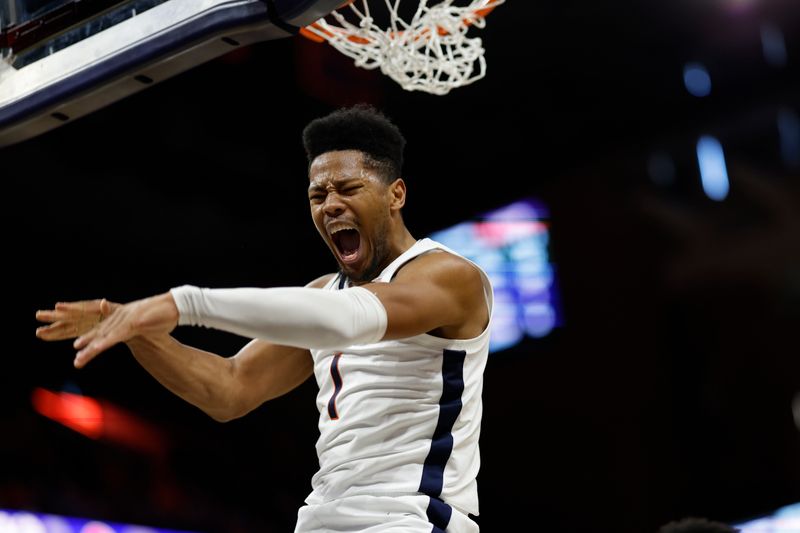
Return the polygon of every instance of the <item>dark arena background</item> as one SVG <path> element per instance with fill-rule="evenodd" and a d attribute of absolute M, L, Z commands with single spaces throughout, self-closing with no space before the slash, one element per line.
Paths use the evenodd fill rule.
<path fill-rule="evenodd" d="M 186 283 L 214 287 L 302 285 L 336 266 L 309 218 L 301 131 L 308 121 L 343 105 L 368 101 L 397 122 L 408 140 L 404 175 L 410 191 L 404 217 L 416 238 L 482 219 L 515 203 L 538 206 L 536 224 L 549 293 L 539 302 L 506 315 L 507 342 L 491 354 L 485 376 L 479 525 L 487 533 L 512 531 L 654 533 L 667 522 L 693 516 L 740 525 L 800 501 L 800 354 L 797 349 L 800 314 L 800 4 L 792 0 L 618 0 L 509 0 L 489 15 L 484 29 L 474 28 L 486 47 L 487 78 L 440 96 L 406 91 L 378 71 L 366 71 L 328 46 L 297 36 L 246 45 L 36 137 L 0 149 L 4 289 L 0 402 L 0 532 L 30 531 L 14 516 L 54 515 L 206 533 L 291 532 L 316 467 L 316 386 L 313 381 L 237 420 L 221 424 L 167 391 L 138 365 L 124 346 L 115 347 L 80 371 L 73 368 L 71 343 L 36 340 L 34 312 L 61 301 L 100 298 L 126 303 Z M 247 339 L 208 329 L 178 328 L 176 338 L 223 355 L 233 355 Z M 60 408 L 79 422 L 58 423 Z M 527 315 L 539 309 L 545 323 Z"/>

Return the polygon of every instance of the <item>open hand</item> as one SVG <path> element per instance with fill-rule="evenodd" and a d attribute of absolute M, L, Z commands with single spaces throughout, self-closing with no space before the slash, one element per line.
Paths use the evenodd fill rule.
<path fill-rule="evenodd" d="M 177 326 L 179 314 L 170 292 L 164 294 L 124 304 L 113 304 L 105 300 L 98 300 L 57 305 L 55 310 L 37 312 L 37 319 L 44 321 L 53 321 L 52 325 L 37 329 L 37 336 L 46 340 L 56 340 L 77 337 L 72 346 L 78 351 L 74 361 L 75 368 L 81 368 L 102 352 L 119 343 L 128 341 L 134 337 L 168 334 Z"/>
<path fill-rule="evenodd" d="M 86 333 L 111 314 L 120 304 L 103 299 L 57 303 L 53 310 L 41 310 L 36 312 L 36 320 L 49 324 L 36 329 L 36 337 L 46 341 L 55 341 L 76 338 Z"/>

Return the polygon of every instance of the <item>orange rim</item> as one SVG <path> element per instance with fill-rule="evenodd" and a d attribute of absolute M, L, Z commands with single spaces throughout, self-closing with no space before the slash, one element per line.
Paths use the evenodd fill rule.
<path fill-rule="evenodd" d="M 308 26 L 301 28 L 299 34 L 317 43 L 324 43 L 328 38 L 333 38 L 335 34 L 331 31 L 322 27 L 317 21 Z M 471 26 L 476 18 L 484 18 L 497 6 L 490 6 L 474 11 L 474 17 L 466 17 L 462 20 L 465 26 Z M 370 44 L 371 40 L 351 34 L 348 34 L 347 40 L 354 43 L 363 45 Z M 338 10 L 351 4 L 356 0 L 346 0 L 336 9 Z M 390 32 L 389 36 L 393 38 L 401 35 L 405 32 L 401 31 L 399 32 Z M 437 32 L 443 36 L 448 34 L 448 31 L 440 27 Z M 314 28 L 316 31 L 325 35 L 324 37 L 313 31 L 309 28 Z M 422 30 L 421 36 L 426 34 L 428 30 Z M 342 28 L 342 32 L 347 33 Z"/>

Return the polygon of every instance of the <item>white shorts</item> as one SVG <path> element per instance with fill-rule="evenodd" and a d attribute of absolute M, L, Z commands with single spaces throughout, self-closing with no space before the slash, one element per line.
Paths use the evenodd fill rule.
<path fill-rule="evenodd" d="M 360 495 L 343 498 L 320 504 L 305 505 L 299 509 L 295 533 L 343 533 L 347 532 L 372 533 L 479 533 L 479 526 L 466 515 L 436 499 L 423 495 L 391 496 L 374 496 Z"/>

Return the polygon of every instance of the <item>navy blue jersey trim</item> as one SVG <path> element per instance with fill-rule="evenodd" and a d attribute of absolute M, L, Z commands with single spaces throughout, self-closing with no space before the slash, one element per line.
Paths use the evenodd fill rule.
<path fill-rule="evenodd" d="M 334 355 L 331 365 L 331 374 L 334 385 L 334 391 L 328 403 L 328 412 L 331 420 L 338 420 L 339 417 L 336 405 L 336 400 L 342 388 L 342 378 L 339 369 L 339 363 L 342 353 L 338 353 Z"/>
<path fill-rule="evenodd" d="M 426 512 L 429 521 L 433 526 L 432 533 L 444 533 L 450 521 L 452 514 L 452 508 L 441 500 L 431 496 Z"/>
<path fill-rule="evenodd" d="M 462 409 L 462 403 L 461 396 L 464 390 L 463 369 L 466 356 L 466 351 L 444 350 L 443 353 L 442 373 L 443 389 L 439 404 L 440 410 L 436 428 L 433 435 L 430 450 L 423 467 L 420 492 L 436 498 L 440 497 L 443 487 L 443 473 L 453 449 L 453 442 L 452 429 Z"/>

